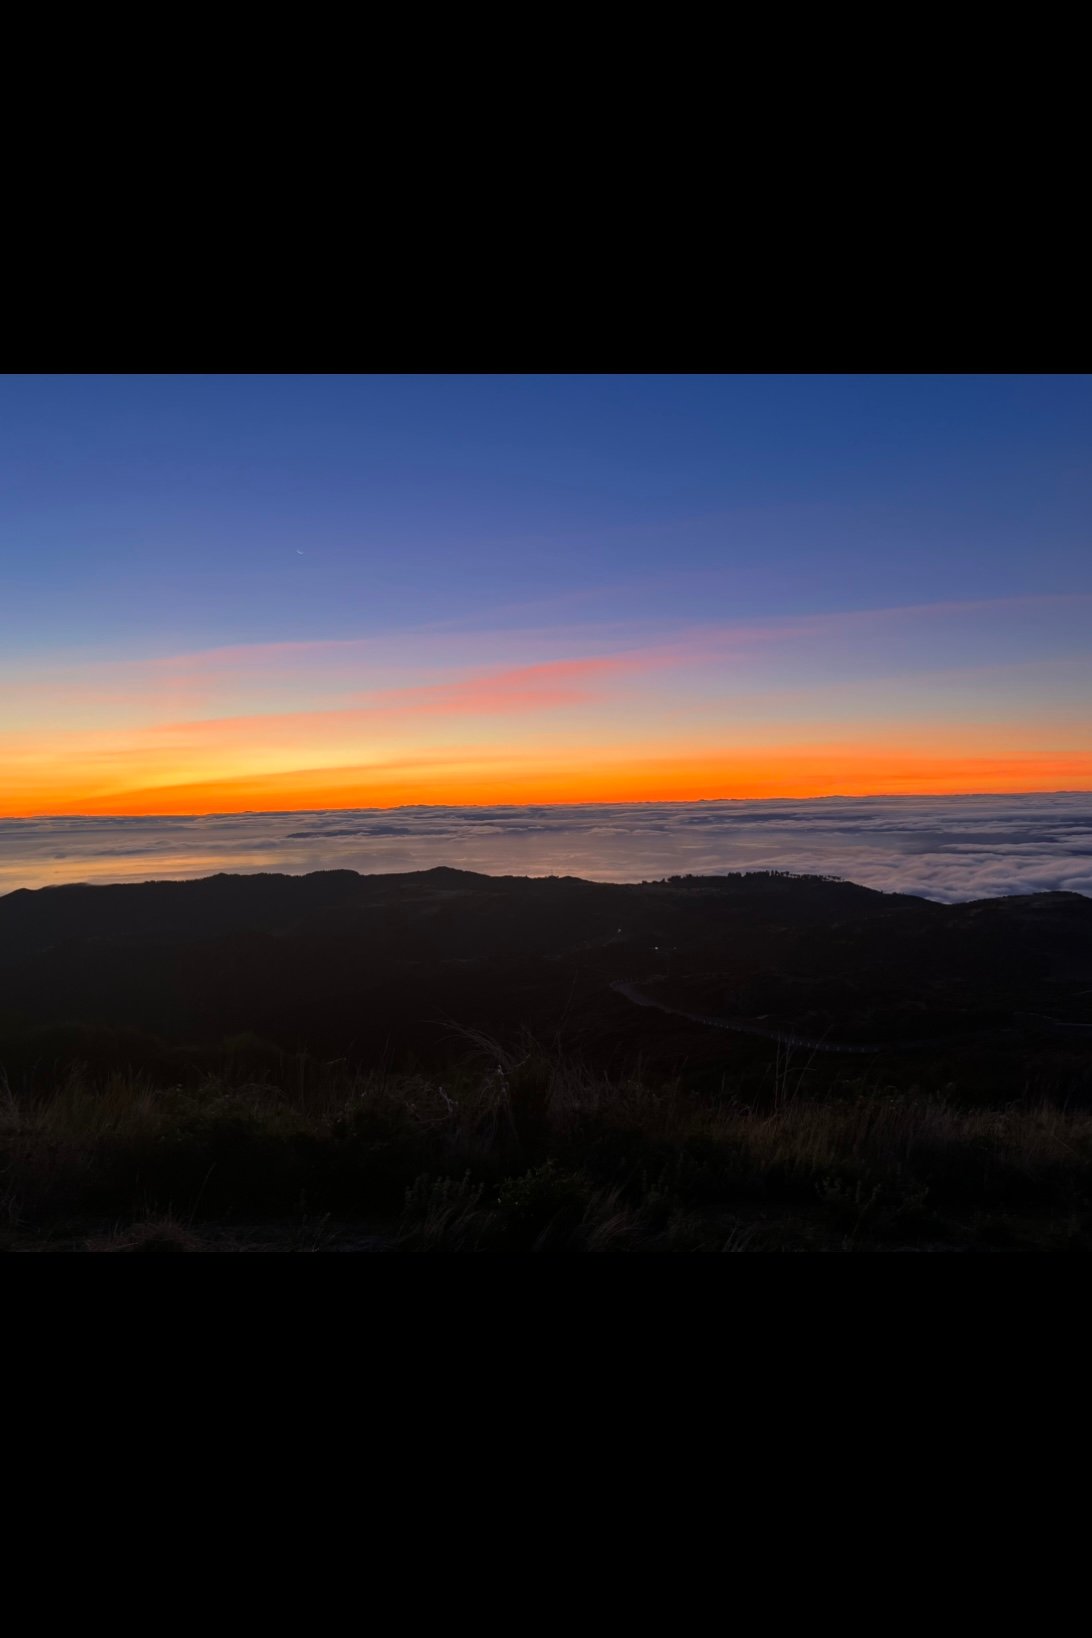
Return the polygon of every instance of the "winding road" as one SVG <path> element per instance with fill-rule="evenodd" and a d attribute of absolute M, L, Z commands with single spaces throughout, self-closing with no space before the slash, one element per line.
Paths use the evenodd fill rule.
<path fill-rule="evenodd" d="M 668 1005 L 649 996 L 628 980 L 619 979 L 611 982 L 609 987 L 635 1006 L 655 1009 L 704 1026 L 771 1039 L 782 1045 L 797 1046 L 816 1052 L 868 1055 L 890 1051 L 942 1048 L 977 1037 L 997 1040 L 1004 1033 L 996 1029 L 970 1029 L 942 1037 L 902 1039 L 866 1043 L 836 1041 L 826 1037 L 816 1039 L 758 1024 L 749 1020 L 703 1014 Z M 1035 1020 L 1042 1026 L 1050 1026 L 1046 1032 L 1062 1031 L 1083 1037 L 1092 1036 L 1092 1027 L 1064 1024 L 1060 1021 L 1043 1018 Z M 1033 1015 L 1017 1014 L 1016 1024 L 1030 1024 Z"/>

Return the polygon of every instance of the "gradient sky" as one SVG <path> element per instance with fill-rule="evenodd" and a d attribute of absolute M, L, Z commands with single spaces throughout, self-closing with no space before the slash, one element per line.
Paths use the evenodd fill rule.
<path fill-rule="evenodd" d="M 0 813 L 172 813 L 436 803 L 667 799 L 1092 789 L 1092 376 L 744 376 L 4 376 L 0 389 Z"/>

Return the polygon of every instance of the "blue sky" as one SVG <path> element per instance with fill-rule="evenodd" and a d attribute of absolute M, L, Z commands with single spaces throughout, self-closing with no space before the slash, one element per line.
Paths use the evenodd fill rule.
<path fill-rule="evenodd" d="M 266 376 L 7 376 L 0 379 L 0 750 L 7 777 L 0 812 L 182 812 L 427 801 L 624 800 L 918 791 L 1083 789 L 1092 784 L 1092 376 Z"/>
<path fill-rule="evenodd" d="M 619 608 L 627 618 L 693 618 L 710 611 L 731 618 L 962 598 L 1092 590 L 1092 384 L 1087 376 L 580 377 L 10 376 L 0 381 L 0 545 L 7 591 L 0 635 L 21 652 L 125 642 L 164 648 L 341 636 L 500 611 L 514 623 Z"/>

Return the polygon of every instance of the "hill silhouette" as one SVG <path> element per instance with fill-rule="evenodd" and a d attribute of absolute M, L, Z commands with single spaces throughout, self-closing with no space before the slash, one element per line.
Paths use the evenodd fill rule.
<path fill-rule="evenodd" d="M 612 1060 L 628 1049 L 713 1063 L 729 1049 L 716 1024 L 852 1047 L 889 1043 L 892 1050 L 963 1041 L 1017 1043 L 1029 1051 L 1064 1027 L 1077 1051 L 1092 1020 L 1092 899 L 1057 892 L 948 905 L 829 879 L 769 873 L 606 885 L 571 877 L 495 877 L 442 867 L 398 875 L 365 875 L 338 869 L 303 876 L 218 874 L 198 881 L 23 889 L 0 897 L 0 1051 L 17 1061 L 31 1036 L 44 1051 L 42 1032 L 130 1032 L 178 1045 L 206 1045 L 248 1037 L 276 1050 L 403 1062 L 440 1062 L 459 1027 L 505 1035 L 519 1028 L 565 1039 L 586 1055 Z M 654 1004 L 637 1011 L 627 985 Z"/>

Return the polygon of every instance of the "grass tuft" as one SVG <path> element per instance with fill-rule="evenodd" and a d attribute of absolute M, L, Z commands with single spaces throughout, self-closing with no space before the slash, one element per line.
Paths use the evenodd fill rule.
<path fill-rule="evenodd" d="M 293 1251 L 382 1246 L 408 1252 L 541 1253 L 943 1249 L 1092 1250 L 1092 1114 L 1039 1096 L 999 1107 L 961 1103 L 953 1088 L 896 1090 L 862 1077 L 812 1091 L 778 1065 L 777 1096 L 756 1105 L 723 1078 L 714 1090 L 622 1073 L 613 1078 L 526 1038 L 510 1047 L 482 1036 L 445 1075 L 357 1073 L 332 1063 L 323 1074 L 238 1082 L 210 1075 L 188 1084 L 160 1085 L 135 1073 L 94 1076 L 76 1066 L 54 1083 L 0 1089 L 0 1241 L 11 1249 L 38 1248 L 82 1234 L 88 1250 L 202 1251 L 255 1243 L 246 1226 L 260 1224 L 262 1247 Z"/>

